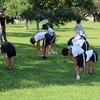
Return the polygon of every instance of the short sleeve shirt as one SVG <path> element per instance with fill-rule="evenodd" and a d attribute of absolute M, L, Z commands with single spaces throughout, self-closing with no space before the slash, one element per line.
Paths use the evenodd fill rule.
<path fill-rule="evenodd" d="M 72 49 L 72 53 L 73 57 L 76 57 L 83 53 L 84 51 L 81 47 L 77 46 L 69 46 L 71 47 L 68 47 Z"/>
<path fill-rule="evenodd" d="M 82 47 L 84 42 L 86 41 L 83 39 L 78 39 L 80 40 L 76 40 L 75 42 L 72 42 L 73 44 L 74 45 Z"/>
<path fill-rule="evenodd" d="M 37 33 L 34 37 L 36 42 L 40 42 L 39 41 L 44 39 L 45 38 L 44 35 L 48 32 L 41 32 Z"/>
<path fill-rule="evenodd" d="M 52 37 L 54 34 L 54 30 L 53 29 L 49 27 L 47 31 L 47 33 L 51 35 Z"/>

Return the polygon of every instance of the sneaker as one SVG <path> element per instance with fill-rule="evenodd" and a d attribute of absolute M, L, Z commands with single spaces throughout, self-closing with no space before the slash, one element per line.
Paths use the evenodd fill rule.
<path fill-rule="evenodd" d="M 7 68 L 7 70 L 11 70 L 12 72 L 12 68 Z"/>
<path fill-rule="evenodd" d="M 44 56 L 43 59 L 47 59 L 48 58 Z"/>
<path fill-rule="evenodd" d="M 48 58 L 44 56 L 41 58 L 46 59 Z"/>
<path fill-rule="evenodd" d="M 48 52 L 48 54 L 51 54 L 51 52 Z"/>
<path fill-rule="evenodd" d="M 52 52 L 52 54 L 58 54 L 58 52 Z"/>
<path fill-rule="evenodd" d="M 94 74 L 92 72 L 88 72 L 89 76 L 90 75 Z"/>
<path fill-rule="evenodd" d="M 80 76 L 78 75 L 76 79 L 76 80 L 80 80 Z"/>

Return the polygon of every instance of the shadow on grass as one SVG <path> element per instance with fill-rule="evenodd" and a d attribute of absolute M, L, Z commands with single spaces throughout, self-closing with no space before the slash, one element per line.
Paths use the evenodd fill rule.
<path fill-rule="evenodd" d="M 59 53 L 58 55 L 48 55 L 48 59 L 47 60 L 43 60 L 40 56 L 37 56 L 36 47 L 35 45 L 27 44 L 19 44 L 15 43 L 14 45 L 15 45 L 17 53 L 17 55 L 15 59 L 15 65 L 12 71 L 6 70 L 6 68 L 3 62 L 3 60 L 1 56 L 0 59 L 1 59 L 0 66 L 0 91 L 5 91 L 13 89 L 28 88 L 33 88 L 44 87 L 50 85 L 58 85 L 62 86 L 69 85 L 89 85 L 93 85 L 93 82 L 100 82 L 100 77 L 99 79 L 100 73 L 99 74 L 100 66 L 97 61 L 97 67 L 93 75 L 86 75 L 84 72 L 82 75 L 82 79 L 79 81 L 75 80 L 75 73 L 74 71 L 72 59 L 70 57 L 66 57 L 62 56 L 61 51 L 65 45 L 63 44 L 59 44 L 59 46 L 57 45 Z M 91 47 L 94 49 L 99 50 L 100 48 Z M 98 50 L 99 54 L 100 56 L 100 53 Z"/>

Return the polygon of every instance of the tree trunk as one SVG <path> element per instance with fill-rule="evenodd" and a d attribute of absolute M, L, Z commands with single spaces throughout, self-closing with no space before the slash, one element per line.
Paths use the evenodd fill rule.
<path fill-rule="evenodd" d="M 37 27 L 36 25 L 37 29 L 37 34 L 39 31 L 39 21 L 37 21 Z"/>
<path fill-rule="evenodd" d="M 27 30 L 28 30 L 28 21 L 29 20 L 25 19 L 25 24 L 24 29 Z"/>

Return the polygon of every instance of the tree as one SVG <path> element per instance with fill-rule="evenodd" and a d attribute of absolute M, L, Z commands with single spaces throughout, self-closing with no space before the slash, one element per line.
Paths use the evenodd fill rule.
<path fill-rule="evenodd" d="M 95 4 L 93 11 L 94 21 L 100 21 L 100 0 L 94 0 L 94 6 Z"/>
<path fill-rule="evenodd" d="M 20 16 L 24 18 L 25 20 L 26 18 L 26 24 L 28 27 L 28 20 L 33 20 L 37 22 L 37 30 L 39 33 L 39 22 L 45 19 L 48 19 L 49 21 L 48 25 L 55 25 L 60 26 L 58 25 L 63 25 L 68 22 L 74 20 L 78 17 L 84 17 L 82 16 L 86 13 L 90 13 L 92 11 L 93 5 L 93 0 L 12 0 L 14 1 L 10 0 L 6 0 L 5 3 L 6 8 L 7 6 L 7 14 L 11 16 L 13 15 L 13 17 L 20 17 Z"/>
<path fill-rule="evenodd" d="M 23 11 L 27 10 L 28 11 L 30 7 L 30 4 L 28 4 L 28 0 L 7 0 L 4 2 L 4 4 L 6 8 L 6 15 L 12 18 L 13 17 L 13 18 L 18 18 L 19 19 L 21 16 L 23 12 Z M 28 28 L 28 25 L 26 24 L 27 23 L 27 21 L 29 18 L 28 18 L 25 16 L 26 22 L 25 25 L 27 25 L 27 28 Z M 29 17 L 28 13 L 27 13 L 27 16 Z M 25 26 L 26 27 L 26 26 Z"/>

